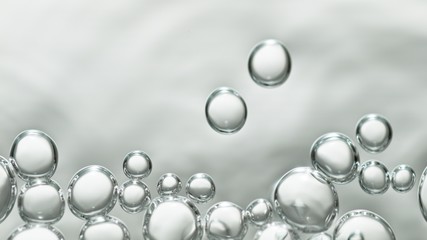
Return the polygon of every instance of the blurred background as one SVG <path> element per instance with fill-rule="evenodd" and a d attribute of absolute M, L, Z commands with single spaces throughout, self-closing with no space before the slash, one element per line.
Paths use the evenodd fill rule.
<path fill-rule="evenodd" d="M 185 182 L 193 173 L 206 172 L 214 178 L 218 192 L 213 201 L 199 207 L 202 212 L 217 201 L 231 201 L 245 208 L 249 202 L 260 197 L 270 198 L 273 184 L 285 173 L 294 167 L 311 165 L 309 151 L 314 140 L 322 134 L 333 131 L 342 132 L 355 140 L 355 126 L 360 117 L 368 113 L 379 113 L 388 118 L 395 132 L 389 148 L 377 155 L 367 154 L 358 146 L 362 162 L 371 159 L 381 160 L 390 170 L 402 163 L 411 165 L 417 173 L 416 186 L 409 192 L 401 195 L 390 188 L 384 195 L 372 196 L 362 191 L 356 180 L 349 184 L 336 186 L 340 202 L 340 216 L 350 210 L 362 208 L 376 212 L 387 220 L 394 229 L 397 239 L 415 240 L 427 235 L 427 224 L 422 217 L 417 200 L 417 188 L 420 176 L 426 165 L 427 114 L 425 105 L 427 101 L 427 3 L 423 1 L 313 0 L 265 1 L 260 2 L 234 1 L 182 1 L 168 2 L 146 1 L 0 1 L 0 155 L 8 157 L 13 138 L 25 129 L 40 129 L 55 139 L 59 153 L 59 166 L 53 177 L 65 191 L 73 174 L 87 165 L 103 165 L 114 173 L 120 184 L 127 180 L 122 170 L 123 157 L 132 150 L 144 150 L 153 160 L 153 172 L 145 181 L 156 197 L 155 185 L 161 174 L 174 171 Z M 292 57 L 292 69 L 289 79 L 281 87 L 270 89 L 260 87 L 251 80 L 247 68 L 248 54 L 255 44 L 267 38 L 276 38 L 286 45 Z M 248 117 L 245 126 L 235 135 L 222 135 L 209 128 L 204 111 L 206 99 L 211 91 L 220 86 L 229 86 L 240 92 L 248 107 Z M 111 214 L 128 224 L 132 239 L 142 239 L 142 214 L 125 214 L 117 203 Z M 61 230 L 67 239 L 76 239 L 84 222 L 71 214 L 67 206 L 65 215 L 55 226 Z M 23 224 L 15 206 L 7 220 L 0 224 L 0 239 L 6 239 L 15 228 Z M 253 239 L 253 230 L 245 238 Z"/>

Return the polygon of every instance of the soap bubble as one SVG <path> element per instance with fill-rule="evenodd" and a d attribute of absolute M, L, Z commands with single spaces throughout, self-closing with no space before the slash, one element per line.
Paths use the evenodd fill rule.
<path fill-rule="evenodd" d="M 423 172 L 420 179 L 418 190 L 418 199 L 421 212 L 426 222 L 427 220 L 427 184 L 425 184 L 427 173 L 427 167 L 426 167 Z"/>
<path fill-rule="evenodd" d="M 209 208 L 206 214 L 205 219 L 205 231 L 207 236 L 209 240 L 226 239 L 243 239 L 247 232 L 247 220 L 245 216 L 244 210 L 237 205 L 233 203 L 229 202 L 221 202 L 216 204 Z"/>
<path fill-rule="evenodd" d="M 130 235 L 128 230 L 125 224 L 120 220 L 114 217 L 106 215 L 107 216 L 98 216 L 90 218 L 88 222 L 86 222 L 82 229 L 80 233 L 79 239 L 82 240 L 131 240 Z"/>
<path fill-rule="evenodd" d="M 129 153 L 128 153 L 125 158 L 123 162 L 123 170 L 125 174 L 128 178 L 137 179 L 141 179 L 149 176 L 152 170 L 152 162 L 148 155 L 145 153 L 141 151 L 133 151 Z"/>
<path fill-rule="evenodd" d="M 8 240 L 30 240 L 28 239 L 35 240 L 65 240 L 65 239 L 62 233 L 56 228 L 50 225 L 31 224 L 27 224 L 17 228 L 8 238 Z"/>
<path fill-rule="evenodd" d="M 370 153 L 378 153 L 383 151 L 387 148 L 390 143 L 392 139 L 392 128 L 390 124 L 386 118 L 380 115 L 376 114 L 369 114 L 364 116 L 358 121 L 356 129 L 356 137 L 358 142 L 364 150 Z"/>
<path fill-rule="evenodd" d="M 208 174 L 202 173 L 192 175 L 187 182 L 186 187 L 186 193 L 189 198 L 197 203 L 205 203 L 212 199 L 215 195 L 216 189 L 215 190 L 215 185 L 213 180 Z"/>
<path fill-rule="evenodd" d="M 273 208 L 271 202 L 266 199 L 261 198 L 253 201 L 247 206 L 246 210 L 249 221 L 253 223 L 254 225 L 259 226 L 265 225 L 266 223 L 270 222 L 272 218 Z"/>
<path fill-rule="evenodd" d="M 332 237 L 327 233 L 319 233 L 317 234 L 316 234 L 310 237 L 308 240 L 332 240 Z"/>
<path fill-rule="evenodd" d="M 410 166 L 403 164 L 399 165 L 394 168 L 391 174 L 391 184 L 394 190 L 402 193 L 407 192 L 411 190 L 415 183 L 415 178 L 416 176 L 414 171 Z"/>
<path fill-rule="evenodd" d="M 119 190 L 119 199 L 120 205 L 125 212 L 132 213 L 136 213 L 140 212 L 146 208 L 150 204 L 151 198 L 151 194 L 148 187 L 143 182 L 136 180 L 130 180 L 124 183 L 123 183 Z"/>
<path fill-rule="evenodd" d="M 298 240 L 300 239 L 298 235 L 294 229 L 290 226 L 286 224 L 278 222 L 274 222 L 263 226 L 260 230 L 259 229 L 255 235 L 254 240 Z"/>
<path fill-rule="evenodd" d="M 4 221 L 8 216 L 13 208 L 16 200 L 17 194 L 17 185 L 15 175 L 12 169 L 6 159 L 0 156 L 0 223 Z"/>
<path fill-rule="evenodd" d="M 162 196 L 169 195 L 175 195 L 179 193 L 181 191 L 182 187 L 182 182 L 181 180 L 176 174 L 172 173 L 166 173 L 161 176 L 158 182 L 157 186 L 157 190 L 158 194 Z"/>
<path fill-rule="evenodd" d="M 360 168 L 359 177 L 359 183 L 362 189 L 366 192 L 370 194 L 382 194 L 388 190 L 390 183 L 390 178 L 389 173 L 387 169 L 384 164 L 378 161 L 370 160 L 363 163 Z"/>

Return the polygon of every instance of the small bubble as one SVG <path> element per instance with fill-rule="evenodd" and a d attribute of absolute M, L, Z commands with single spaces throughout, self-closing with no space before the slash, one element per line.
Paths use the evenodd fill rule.
<path fill-rule="evenodd" d="M 50 178 L 56 170 L 58 159 L 58 155 L 56 145 L 52 139 L 46 134 L 38 130 L 27 130 L 20 133 L 14 140 L 11 148 L 10 155 L 11 163 L 19 177 L 24 180 L 27 180 L 31 178 Z"/>
<path fill-rule="evenodd" d="M 281 177 L 274 189 L 273 196 L 275 209 L 279 216 L 285 221 L 296 228 L 304 232 L 313 233 L 321 232 L 326 230 L 330 227 L 338 212 L 338 196 L 333 185 L 326 180 L 325 176 L 318 171 L 307 167 L 299 167 L 291 170 Z"/>
<path fill-rule="evenodd" d="M 181 180 L 176 174 L 172 173 L 166 173 L 161 176 L 158 182 L 157 186 L 157 190 L 158 194 L 162 196 L 169 195 L 175 195 L 179 193 L 181 191 L 182 187 L 182 182 Z"/>
<path fill-rule="evenodd" d="M 128 229 L 124 223 L 120 220 L 114 217 L 110 216 L 98 216 L 89 219 L 82 228 L 79 239 L 84 240 L 130 240 L 130 235 Z"/>
<path fill-rule="evenodd" d="M 207 174 L 203 173 L 199 173 L 190 177 L 186 185 L 186 195 L 192 200 L 193 200 L 198 203 L 205 203 L 212 199 L 215 195 L 216 191 L 215 189 L 215 185 L 213 179 Z"/>
<path fill-rule="evenodd" d="M 56 228 L 50 225 L 28 224 L 27 224 L 17 228 L 9 237 L 8 240 L 30 240 L 28 239 L 35 240 L 65 240 L 65 239 L 62 233 Z"/>
<path fill-rule="evenodd" d="M 370 194 L 381 194 L 385 193 L 388 189 L 390 184 L 390 178 L 388 170 L 383 163 L 374 160 L 370 160 L 363 163 L 360 168 L 359 177 L 359 183 L 362 189 L 366 192 Z"/>
<path fill-rule="evenodd" d="M 109 213 L 114 206 L 117 200 L 118 188 L 116 179 L 108 169 L 104 167 L 96 165 L 92 165 L 81 169 L 74 175 L 68 186 L 68 204 L 70 209 L 74 215 L 82 219 L 87 219 L 93 216 L 100 215 L 105 215 Z"/>
<path fill-rule="evenodd" d="M 332 240 L 332 237 L 327 233 L 318 233 L 320 234 L 316 234 L 310 237 L 308 240 Z"/>
<path fill-rule="evenodd" d="M 367 240 L 371 239 L 380 240 L 394 240 L 396 239 L 393 231 L 389 224 L 380 216 L 378 214 L 365 210 L 353 210 L 343 215 L 339 220 L 334 230 L 333 239 L 338 240 Z"/>
<path fill-rule="evenodd" d="M 343 134 L 339 133 L 327 133 L 318 138 L 313 144 L 311 148 L 311 154 L 312 164 L 316 170 L 320 171 L 326 175 L 327 179 L 335 183 L 343 184 L 352 181 L 356 176 L 359 163 L 359 155 L 356 148 L 350 138 Z"/>
<path fill-rule="evenodd" d="M 392 186 L 395 191 L 403 193 L 411 190 L 415 183 L 415 178 L 416 176 L 414 171 L 410 166 L 403 164 L 399 165 L 394 168 L 391 174 L 391 180 Z"/>
<path fill-rule="evenodd" d="M 259 226 L 265 225 L 267 223 L 271 221 L 272 217 L 273 208 L 271 202 L 266 199 L 261 198 L 253 201 L 248 205 L 246 209 L 248 216 L 248 218 L 254 225 Z"/>
<path fill-rule="evenodd" d="M 129 153 L 128 153 L 125 158 L 123 164 L 123 170 L 125 174 L 128 178 L 135 179 L 141 179 L 149 176 L 152 170 L 152 164 L 151 160 L 147 154 L 141 151 L 133 151 Z"/>
<path fill-rule="evenodd" d="M 145 209 L 150 204 L 151 198 L 151 194 L 147 185 L 140 181 L 136 180 L 130 180 L 122 184 L 119 191 L 119 201 L 122 209 L 129 213 L 138 213 Z"/>
<path fill-rule="evenodd" d="M 420 179 L 418 190 L 418 199 L 421 212 L 426 222 L 427 220 L 427 184 L 425 184 L 427 173 L 427 167 L 426 167 L 423 172 Z"/>
<path fill-rule="evenodd" d="M 206 214 L 205 219 L 205 231 L 207 236 L 209 240 L 226 239 L 243 239 L 247 232 L 247 220 L 245 216 L 244 210 L 237 205 L 233 203 L 229 202 L 221 202 L 216 204 L 209 208 Z"/>
<path fill-rule="evenodd" d="M 274 222 L 263 226 L 262 229 L 258 230 L 256 234 L 255 235 L 254 240 L 298 240 L 300 239 L 298 235 L 294 229 L 290 226 L 286 224 L 278 222 Z"/>
<path fill-rule="evenodd" d="M 226 87 L 222 87 L 213 91 L 208 98 L 206 103 L 205 112 L 207 120 L 210 126 L 217 132 L 225 134 L 229 134 L 234 133 L 238 131 L 244 126 L 247 116 L 247 108 L 245 102 L 238 92 L 233 89 Z"/>
<path fill-rule="evenodd" d="M 387 148 L 390 143 L 392 139 L 392 128 L 390 124 L 386 118 L 380 115 L 376 114 L 369 114 L 364 116 L 358 121 L 356 129 L 356 137 L 358 142 L 363 149 L 370 153 L 378 153 L 383 151 Z"/>
<path fill-rule="evenodd" d="M 6 159 L 0 156 L 0 223 L 4 221 L 8 216 L 13 208 L 16 200 L 17 194 L 17 185 L 15 175 L 12 169 Z"/>
<path fill-rule="evenodd" d="M 285 47 L 280 41 L 273 39 L 269 39 L 261 42 L 256 45 L 251 51 L 249 56 L 248 65 L 249 73 L 254 82 L 261 86 L 266 87 L 276 87 L 284 83 L 288 78 L 290 73 L 291 67 L 291 59 L 288 51 Z"/>

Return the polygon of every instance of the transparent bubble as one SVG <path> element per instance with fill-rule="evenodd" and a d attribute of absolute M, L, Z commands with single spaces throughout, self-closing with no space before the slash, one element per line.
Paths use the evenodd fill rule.
<path fill-rule="evenodd" d="M 4 221 L 8 216 L 13 208 L 16 200 L 17 194 L 17 185 L 14 173 L 6 159 L 0 156 L 0 223 Z"/>
<path fill-rule="evenodd" d="M 157 186 L 157 190 L 158 194 L 162 196 L 171 195 L 175 195 L 179 193 L 181 191 L 182 187 L 182 182 L 181 180 L 176 174 L 172 173 L 166 173 L 161 176 L 158 182 Z"/>
<path fill-rule="evenodd" d="M 358 142 L 363 149 L 370 153 L 378 153 L 383 151 L 387 148 L 390 143 L 392 139 L 392 129 L 390 124 L 386 118 L 380 115 L 376 114 L 369 114 L 364 116 L 358 121 L 356 129 L 356 137 Z"/>
<path fill-rule="evenodd" d="M 326 180 L 325 176 L 318 171 L 308 167 L 299 167 L 293 169 L 288 172 L 279 180 L 274 189 L 273 195 L 275 210 L 284 221 L 304 232 L 308 232 L 315 233 L 325 231 L 330 227 L 338 212 L 338 196 L 333 185 Z"/>
<path fill-rule="evenodd" d="M 427 184 L 425 184 L 425 182 L 427 174 L 427 167 L 426 167 L 423 172 L 420 179 L 418 190 L 418 199 L 422 215 L 427 222 Z"/>
<path fill-rule="evenodd" d="M 286 81 L 289 76 L 291 68 L 291 59 L 287 49 L 285 47 L 280 41 L 273 39 L 269 39 L 261 42 L 256 45 L 251 51 L 249 56 L 248 65 L 249 73 L 254 82 L 261 86 L 266 87 L 274 87 L 278 86 L 282 84 Z"/>
<path fill-rule="evenodd" d="M 131 240 L 130 235 L 128 229 L 124 223 L 120 220 L 114 217 L 106 215 L 107 216 L 97 216 L 89 219 L 82 228 L 79 238 L 81 240 Z"/>
<path fill-rule="evenodd" d="M 253 223 L 254 225 L 259 226 L 265 225 L 266 223 L 270 222 L 272 218 L 273 208 L 271 202 L 266 199 L 261 198 L 253 201 L 247 206 L 246 210 L 249 221 Z"/>
<path fill-rule="evenodd" d="M 205 203 L 212 199 L 215 195 L 216 191 L 215 189 L 215 185 L 213 180 L 208 174 L 202 173 L 197 173 L 190 177 L 186 185 L 186 195 L 192 200 L 193 200 L 198 203 Z"/>
<path fill-rule="evenodd" d="M 374 160 L 370 160 L 363 163 L 360 168 L 359 177 L 359 183 L 362 189 L 366 192 L 370 194 L 381 194 L 387 191 L 389 187 L 390 183 L 390 178 L 388 170 L 383 163 Z"/>
<path fill-rule="evenodd" d="M 229 202 L 220 202 L 210 207 L 206 214 L 205 219 L 205 231 L 207 236 L 209 240 L 230 239 L 243 239 L 247 232 L 247 221 L 244 210 L 237 205 L 233 203 Z"/>
<path fill-rule="evenodd" d="M 206 103 L 205 112 L 207 120 L 210 126 L 217 132 L 225 134 L 229 134 L 234 133 L 238 131 L 244 126 L 247 116 L 247 108 L 245 102 L 238 92 L 233 89 L 226 87 L 222 87 L 213 91 L 208 98 Z"/>
<path fill-rule="evenodd" d="M 96 215 L 105 215 L 109 213 L 114 206 L 117 200 L 118 190 L 117 182 L 114 176 L 107 168 L 96 165 L 92 165 L 81 169 L 74 175 L 68 186 L 68 205 L 73 214 L 79 218 L 86 219 Z"/>
<path fill-rule="evenodd" d="M 401 193 L 410 191 L 414 185 L 415 183 L 415 179 L 416 175 L 414 171 L 410 166 L 403 164 L 399 165 L 394 168 L 391 174 L 391 184 L 394 190 Z"/>
<path fill-rule="evenodd" d="M 327 179 L 335 183 L 343 184 L 352 181 L 356 176 L 359 163 L 359 155 L 356 148 L 349 137 L 340 133 L 327 133 L 318 138 L 311 147 L 311 155 L 312 163 L 315 169 L 320 171 L 326 175 Z"/>
<path fill-rule="evenodd" d="M 56 182 L 52 180 L 38 180 L 27 183 L 22 187 L 18 199 L 18 207 L 19 213 L 22 219 L 27 222 L 38 223 L 47 223 L 52 224 L 60 220 L 64 214 L 65 206 L 65 202 L 62 190 Z"/>
<path fill-rule="evenodd" d="M 332 240 L 332 237 L 327 233 L 319 233 L 317 234 L 316 234 L 310 237 L 308 240 Z"/>
<path fill-rule="evenodd" d="M 300 239 L 298 235 L 294 229 L 290 226 L 286 224 L 278 222 L 273 222 L 262 227 L 255 235 L 254 240 L 298 240 Z"/>
<path fill-rule="evenodd" d="M 128 178 L 137 179 L 141 179 L 149 176 L 152 170 L 152 162 L 151 160 L 147 154 L 141 151 L 133 151 L 129 153 L 128 153 L 125 158 L 123 164 L 123 170 L 125 174 Z"/>
<path fill-rule="evenodd" d="M 52 139 L 46 134 L 38 130 L 27 130 L 20 133 L 14 140 L 11 148 L 10 155 L 11 163 L 19 177 L 24 180 L 27 180 L 31 178 L 38 178 L 42 177 L 49 178 L 53 175 L 56 170 L 58 159 L 58 154 L 56 145 Z"/>
<path fill-rule="evenodd" d="M 394 240 L 396 239 L 393 231 L 389 224 L 381 217 L 377 214 L 366 210 L 353 210 L 343 215 L 339 220 L 334 230 L 333 237 L 336 240 L 361 240 L 359 239 L 368 240 Z"/>
<path fill-rule="evenodd" d="M 119 201 L 122 209 L 129 213 L 138 213 L 145 209 L 150 204 L 151 198 L 151 194 L 147 185 L 140 181 L 136 180 L 130 180 L 122 184 L 119 191 Z"/>
<path fill-rule="evenodd" d="M 143 233 L 144 239 L 151 240 L 198 240 L 202 239 L 203 233 L 201 222 L 200 212 L 194 204 L 186 198 L 178 196 L 167 196 L 154 199 L 146 212 L 143 227 Z"/>
<path fill-rule="evenodd" d="M 8 240 L 30 240 L 28 239 L 35 240 L 63 240 L 65 239 L 62 233 L 56 228 L 50 225 L 28 224 L 27 224 L 17 228 L 9 237 Z"/>

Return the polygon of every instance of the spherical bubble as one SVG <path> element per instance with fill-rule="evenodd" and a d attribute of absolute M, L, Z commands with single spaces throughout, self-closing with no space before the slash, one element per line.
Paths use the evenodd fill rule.
<path fill-rule="evenodd" d="M 89 219 L 82 228 L 79 238 L 81 240 L 131 240 L 130 235 L 128 229 L 124 223 L 120 220 L 114 217 L 106 215 L 107 216 L 97 216 Z"/>
<path fill-rule="evenodd" d="M 418 190 L 418 199 L 421 212 L 425 220 L 427 221 L 427 184 L 425 184 L 425 182 L 427 174 L 427 167 L 426 167 L 423 172 L 420 179 Z"/>
<path fill-rule="evenodd" d="M 10 155 L 11 163 L 19 177 L 24 180 L 28 180 L 31 178 L 50 178 L 56 170 L 58 159 L 57 147 L 53 140 L 46 134 L 38 130 L 27 130 L 20 133 L 14 140 L 11 148 Z"/>
<path fill-rule="evenodd" d="M 213 91 L 208 98 L 206 103 L 205 110 L 206 117 L 209 124 L 214 130 L 220 133 L 227 134 L 235 133 L 241 129 L 244 125 L 246 121 L 247 115 L 247 108 L 245 102 L 238 92 L 233 89 L 226 87 L 222 87 Z"/>
<path fill-rule="evenodd" d="M 387 148 L 390 143 L 392 139 L 392 128 L 390 124 L 386 118 L 380 115 L 376 114 L 369 114 L 364 116 L 358 121 L 356 129 L 356 137 L 358 142 L 363 149 L 370 153 L 378 153 L 383 151 Z"/>
<path fill-rule="evenodd" d="M 370 194 L 381 194 L 387 191 L 389 187 L 390 183 L 390 178 L 388 170 L 383 163 L 374 160 L 370 160 L 363 163 L 360 168 L 359 177 L 359 183 L 362 189 L 366 192 Z"/>
<path fill-rule="evenodd" d="M 409 166 L 404 164 L 400 165 L 399 165 L 394 168 L 391 174 L 391 180 L 392 186 L 395 191 L 403 193 L 411 190 L 415 183 L 415 179 L 416 175 L 414 170 Z"/>
<path fill-rule="evenodd" d="M 125 158 L 123 164 L 123 170 L 125 174 L 128 178 L 137 179 L 141 179 L 149 176 L 152 170 L 152 162 L 151 160 L 147 154 L 141 151 L 133 151 L 129 153 L 128 153 Z"/>
<path fill-rule="evenodd" d="M 291 59 L 287 49 L 285 47 L 280 41 L 273 39 L 269 39 L 261 42 L 256 45 L 251 51 L 249 56 L 248 65 L 249 73 L 254 82 L 261 86 L 266 87 L 276 87 L 284 83 L 288 78 L 290 73 L 291 67 Z"/>
<path fill-rule="evenodd" d="M 208 174 L 202 173 L 192 175 L 187 182 L 186 187 L 186 195 L 192 200 L 193 200 L 198 203 L 205 203 L 212 199 L 215 195 L 216 191 L 214 181 Z"/>
<path fill-rule="evenodd" d="M 175 195 L 179 193 L 181 191 L 182 187 L 182 182 L 181 180 L 176 174 L 172 173 L 166 173 L 161 176 L 158 182 L 157 186 L 157 190 L 158 194 L 162 196 L 171 195 Z"/>
<path fill-rule="evenodd" d="M 13 208 L 16 200 L 17 194 L 17 185 L 14 173 L 6 159 L 0 156 L 0 223 L 4 221 L 8 216 Z"/>
<path fill-rule="evenodd" d="M 132 213 L 138 213 L 145 209 L 150 204 L 151 198 L 151 194 L 147 185 L 140 181 L 136 180 L 130 180 L 124 183 L 123 183 L 119 190 L 119 199 L 120 205 L 125 212 Z"/>
<path fill-rule="evenodd" d="M 298 235 L 294 229 L 290 226 L 286 224 L 278 222 L 274 222 L 269 224 L 265 225 L 259 230 L 257 232 L 255 235 L 254 240 L 298 240 L 300 239 Z"/>
<path fill-rule="evenodd" d="M 325 231 L 330 227 L 338 212 L 338 196 L 333 185 L 326 180 L 325 176 L 318 171 L 307 167 L 300 167 L 292 169 L 288 172 L 279 180 L 274 189 L 273 195 L 275 210 L 283 220 L 301 231 L 315 233 Z"/>
<path fill-rule="evenodd" d="M 338 240 L 394 240 L 396 239 L 393 231 L 389 224 L 381 217 L 377 214 L 366 210 L 353 210 L 343 215 L 339 220 L 334 230 L 333 239 Z"/>
<path fill-rule="evenodd" d="M 318 138 L 313 144 L 311 148 L 311 155 L 312 163 L 315 169 L 320 171 L 326 175 L 327 179 L 335 183 L 343 184 L 352 181 L 356 176 L 359 163 L 359 155 L 356 148 L 350 138 L 343 134 L 339 133 L 327 133 Z"/>
<path fill-rule="evenodd" d="M 50 225 L 28 224 L 27 224 L 17 228 L 9 237 L 8 240 L 30 240 L 28 239 L 35 240 L 63 240 L 65 239 L 62 233 L 56 228 Z"/>
<path fill-rule="evenodd" d="M 310 237 L 308 240 L 332 240 L 332 237 L 327 233 L 319 233 L 317 234 L 316 234 Z"/>
<path fill-rule="evenodd" d="M 246 210 L 248 218 L 250 222 L 257 226 L 261 226 L 271 221 L 272 217 L 273 209 L 272 204 L 266 199 L 261 198 L 253 201 L 247 206 Z"/>
<path fill-rule="evenodd" d="M 93 216 L 100 215 L 105 215 L 109 213 L 114 206 L 117 200 L 118 188 L 116 179 L 110 171 L 104 167 L 96 165 L 92 165 L 81 169 L 74 175 L 68 186 L 68 204 L 70 209 L 74 215 L 82 219 L 87 219 Z"/>
<path fill-rule="evenodd" d="M 62 190 L 56 182 L 52 180 L 38 180 L 27 183 L 22 187 L 18 199 L 18 205 L 19 213 L 22 219 L 27 222 L 36 223 L 52 224 L 60 220 L 64 214 L 65 206 L 65 202 Z"/>
<path fill-rule="evenodd" d="M 243 239 L 247 232 L 247 221 L 244 210 L 237 205 L 233 203 L 229 202 L 221 202 L 216 204 L 209 208 L 206 214 L 205 219 L 205 231 L 208 239 L 212 240 L 225 239 Z"/>
<path fill-rule="evenodd" d="M 194 204 L 186 198 L 178 196 L 165 196 L 153 200 L 146 212 L 143 224 L 143 233 L 144 239 L 151 240 L 155 239 L 158 240 L 198 240 L 202 239 L 203 233 L 201 222 L 200 212 Z"/>

